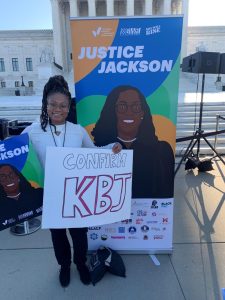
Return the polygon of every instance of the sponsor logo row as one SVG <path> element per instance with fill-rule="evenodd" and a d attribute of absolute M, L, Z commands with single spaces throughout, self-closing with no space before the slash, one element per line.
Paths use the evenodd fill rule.
<path fill-rule="evenodd" d="M 120 29 L 120 36 L 139 36 L 142 34 L 146 35 L 146 36 L 160 33 L 161 29 L 161 26 L 159 25 L 155 25 L 157 26 L 145 27 L 147 28 L 135 27 L 124 27 Z M 93 29 L 92 32 L 93 37 L 97 38 L 98 36 L 103 37 L 113 36 L 114 34 L 112 28 L 108 28 L 100 27 L 100 26 L 98 27 Z"/>
<path fill-rule="evenodd" d="M 128 228 L 124 226 L 112 227 L 107 227 L 103 228 L 105 232 L 106 233 L 113 234 L 117 233 L 121 233 L 123 234 L 127 232 L 128 233 L 132 234 L 137 232 L 138 231 L 144 232 L 153 231 L 164 231 L 168 228 L 165 226 L 153 226 L 149 227 L 148 225 L 144 225 L 140 227 L 138 226 L 129 226 Z M 101 227 L 89 227 L 89 231 L 97 231 L 101 230 Z"/>
<path fill-rule="evenodd" d="M 95 240 L 102 239 L 100 240 L 105 241 L 109 239 L 125 240 L 126 239 L 140 239 L 147 240 L 151 239 L 156 240 L 160 240 L 164 239 L 164 235 L 160 234 L 151 235 L 145 234 L 141 236 L 133 235 L 129 236 L 117 235 L 113 235 L 109 236 L 105 234 L 100 235 L 100 234 L 95 233 L 91 233 L 89 236 L 91 240 Z"/>

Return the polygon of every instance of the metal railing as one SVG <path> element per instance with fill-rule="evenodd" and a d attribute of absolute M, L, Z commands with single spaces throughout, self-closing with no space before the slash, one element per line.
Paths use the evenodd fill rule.
<path fill-rule="evenodd" d="M 214 146 L 215 150 L 217 146 L 218 136 L 219 133 L 224 133 L 224 130 L 221 130 L 220 132 L 219 128 L 219 124 L 220 126 L 219 121 L 221 120 L 225 120 L 225 117 L 220 116 L 222 115 L 217 114 L 216 117 L 216 130 L 217 134 L 215 134 Z"/>

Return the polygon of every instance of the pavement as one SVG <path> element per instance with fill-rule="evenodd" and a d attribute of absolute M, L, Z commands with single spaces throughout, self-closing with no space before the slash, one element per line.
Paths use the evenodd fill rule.
<path fill-rule="evenodd" d="M 137 300 L 183 300 L 218 300 L 223 299 L 221 289 L 225 287 L 225 268 L 223 264 L 225 260 L 225 216 L 224 195 L 225 167 L 219 159 L 213 162 L 214 170 L 209 172 L 200 173 L 196 170 L 186 172 L 182 164 L 175 178 L 175 197 L 174 216 L 173 249 L 172 254 L 161 254 L 155 255 L 161 265 L 156 265 L 148 254 L 122 254 L 126 269 L 126 279 L 108 273 L 95 285 L 84 286 L 80 281 L 75 267 L 72 268 L 70 285 L 66 288 L 61 287 L 58 280 L 59 269 L 56 263 L 51 242 L 49 230 L 39 230 L 34 233 L 24 236 L 18 236 L 12 235 L 9 229 L 0 232 L 0 300 L 35 300 L 39 299 L 46 300 L 52 299 L 105 300 Z"/>

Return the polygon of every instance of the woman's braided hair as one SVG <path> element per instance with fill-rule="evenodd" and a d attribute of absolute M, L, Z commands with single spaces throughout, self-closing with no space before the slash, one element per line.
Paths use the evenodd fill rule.
<path fill-rule="evenodd" d="M 46 131 L 46 127 L 50 121 L 49 118 L 47 111 L 47 100 L 49 96 L 56 93 L 60 93 L 67 96 L 69 101 L 69 105 L 71 102 L 71 95 L 69 91 L 68 83 L 66 81 L 63 76 L 59 75 L 55 75 L 57 76 L 50 77 L 48 81 L 45 85 L 43 91 L 42 104 L 42 108 L 40 118 L 41 127 L 43 131 Z"/>

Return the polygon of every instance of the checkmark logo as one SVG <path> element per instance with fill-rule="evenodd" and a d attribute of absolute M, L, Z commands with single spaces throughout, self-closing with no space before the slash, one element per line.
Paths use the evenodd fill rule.
<path fill-rule="evenodd" d="M 99 35 L 101 31 L 101 29 L 103 28 L 99 27 L 97 29 L 92 31 L 93 36 L 95 37 Z"/>
<path fill-rule="evenodd" d="M 7 226 L 7 220 L 5 220 L 2 224 L 5 226 L 6 224 Z"/>

